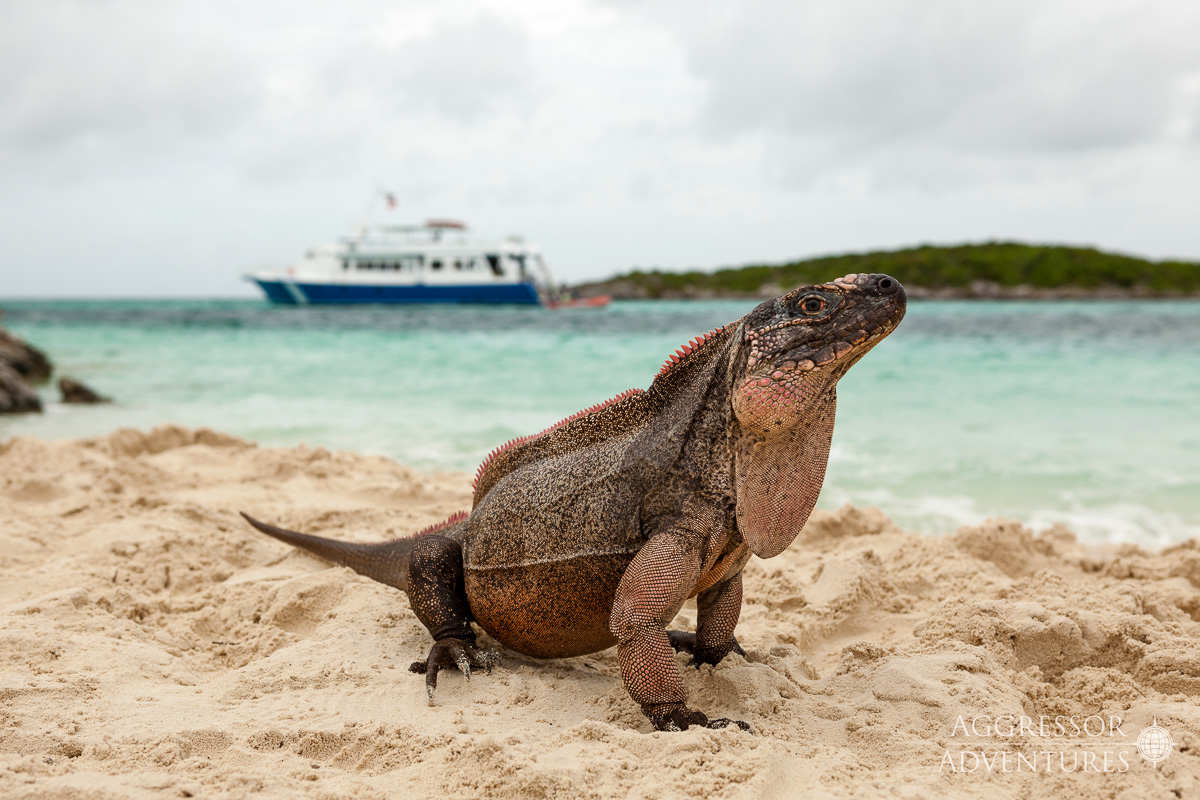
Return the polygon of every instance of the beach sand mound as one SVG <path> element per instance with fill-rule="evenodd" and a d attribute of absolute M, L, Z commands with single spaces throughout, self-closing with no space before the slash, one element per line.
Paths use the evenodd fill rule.
<path fill-rule="evenodd" d="M 622 690 L 614 651 L 547 663 L 505 651 L 502 670 L 470 680 L 446 673 L 433 706 L 407 665 L 427 652 L 429 640 L 401 594 L 252 532 L 236 515 L 238 509 L 291 528 L 363 542 L 405 535 L 470 506 L 469 478 L 460 474 L 422 475 L 385 459 L 311 448 L 267 449 L 215 432 L 170 426 L 66 443 L 17 438 L 0 444 L 0 791 L 4 798 L 240 797 L 651 798 L 1065 796 L 1117 798 L 1200 797 L 1200 545 L 1194 540 L 1154 554 L 1132 546 L 1094 549 L 1059 527 L 1036 535 L 1013 522 L 991 521 L 940 539 L 901 531 L 877 510 L 849 508 L 816 514 L 787 553 L 747 566 L 740 638 L 748 654 L 683 674 L 693 705 L 709 714 L 748 720 L 756 732 L 694 730 L 656 734 Z M 1173 737 L 1174 749 L 1156 768 L 1131 746 L 1155 720 Z M 1048 719 L 1050 744 L 1019 718 Z M 695 604 L 688 604 L 675 627 L 695 625 Z"/>

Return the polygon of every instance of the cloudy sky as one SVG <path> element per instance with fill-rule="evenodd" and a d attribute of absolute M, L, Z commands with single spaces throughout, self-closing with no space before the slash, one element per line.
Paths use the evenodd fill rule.
<path fill-rule="evenodd" d="M 1151 256 L 1200 259 L 1200 5 L 1191 0 L 965 3 L 960 0 L 744 0 L 740 2 L 588 0 L 306 1 L 6 0 L 0 36 L 0 296 L 251 295 L 239 273 L 292 260 L 308 246 L 350 232 L 378 186 L 394 191 L 402 204 L 386 218 L 399 223 L 443 215 L 465 219 L 481 234 L 521 233 L 541 245 L 559 278 L 574 281 L 636 266 L 712 267 L 872 248 L 1004 238 L 1089 244 Z"/>

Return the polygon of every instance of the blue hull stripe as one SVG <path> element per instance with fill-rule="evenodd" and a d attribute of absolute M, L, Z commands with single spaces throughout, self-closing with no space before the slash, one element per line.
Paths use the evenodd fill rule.
<path fill-rule="evenodd" d="M 443 286 L 390 286 L 314 284 L 290 281 L 291 287 L 280 281 L 255 280 L 271 302 L 278 304 L 297 305 L 297 299 L 289 289 L 296 289 L 312 304 L 353 304 L 376 303 L 388 304 L 425 303 L 512 304 L 535 305 L 540 303 L 536 289 L 530 284 Z"/>

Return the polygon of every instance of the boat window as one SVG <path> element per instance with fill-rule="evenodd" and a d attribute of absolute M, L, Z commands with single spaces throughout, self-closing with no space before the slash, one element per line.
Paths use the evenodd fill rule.
<path fill-rule="evenodd" d="M 511 258 L 517 262 L 519 274 L 523 281 L 526 277 L 526 255 L 522 253 L 511 254 Z"/>
<path fill-rule="evenodd" d="M 463 267 L 463 262 L 460 260 L 455 259 L 455 269 L 461 270 Z"/>
<path fill-rule="evenodd" d="M 498 276 L 503 276 L 504 273 L 500 263 L 500 257 L 496 254 L 487 254 L 486 257 L 489 267 L 494 274 Z"/>
<path fill-rule="evenodd" d="M 341 266 L 343 270 L 348 270 L 350 265 L 349 259 L 341 259 Z"/>
<path fill-rule="evenodd" d="M 442 261 L 437 259 L 431 260 L 431 268 L 434 270 L 440 270 L 442 267 Z"/>

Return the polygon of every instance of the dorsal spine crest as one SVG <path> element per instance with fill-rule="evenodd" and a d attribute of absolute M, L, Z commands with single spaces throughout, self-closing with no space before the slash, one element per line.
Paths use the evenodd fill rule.
<path fill-rule="evenodd" d="M 693 353 L 710 341 L 715 336 L 722 332 L 726 326 L 721 326 L 693 339 L 676 350 L 664 363 L 657 374 L 656 378 L 665 374 L 677 365 L 682 362 L 685 357 Z"/>
<path fill-rule="evenodd" d="M 472 494 L 476 491 L 484 473 L 501 454 L 514 447 L 545 435 L 571 422 L 594 413 L 633 396 L 642 394 L 643 390 L 636 388 L 632 388 L 610 399 L 579 411 L 537 433 L 515 438 L 494 449 L 483 461 L 477 470 L 472 486 Z"/>
<path fill-rule="evenodd" d="M 416 538 L 436 533 L 446 529 L 466 520 L 470 514 L 465 511 L 458 511 L 442 522 L 428 527 L 417 532 L 410 537 L 402 537 L 405 538 Z"/>

